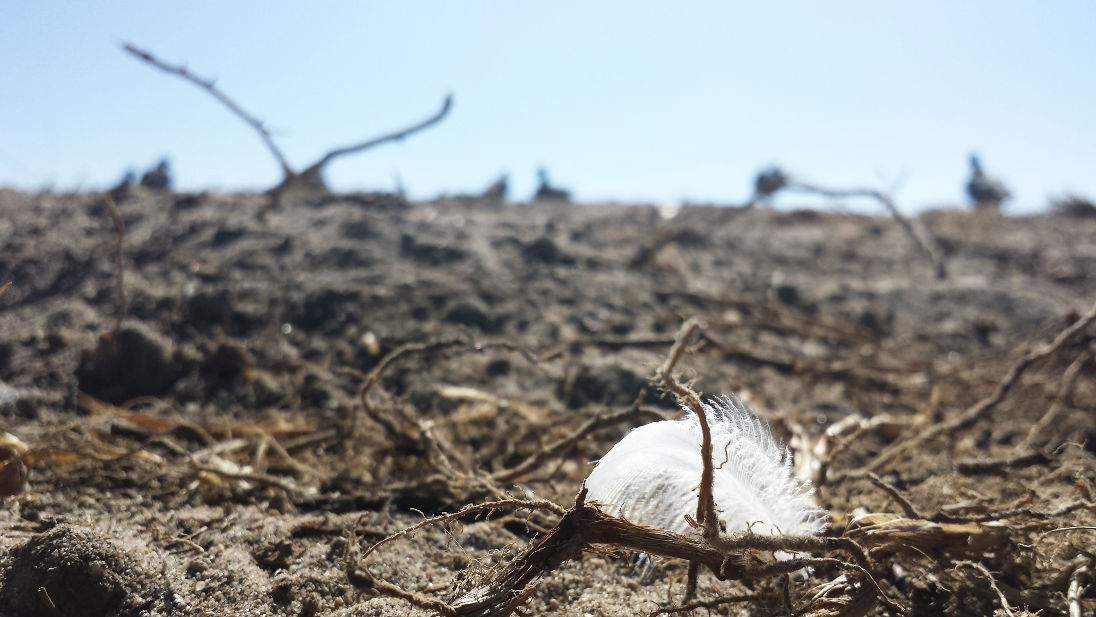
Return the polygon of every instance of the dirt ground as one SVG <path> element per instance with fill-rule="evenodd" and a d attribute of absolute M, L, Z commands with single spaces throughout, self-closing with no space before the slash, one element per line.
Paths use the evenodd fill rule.
<path fill-rule="evenodd" d="M 1096 302 L 1096 218 L 935 211 L 916 219 L 949 267 L 941 280 L 896 222 L 885 216 L 687 206 L 674 213 L 643 205 L 504 204 L 458 198 L 411 204 L 389 195 L 295 195 L 262 217 L 263 195 L 154 193 L 136 189 L 117 204 L 126 228 L 122 244 L 103 195 L 0 192 L 0 284 L 15 283 L 0 299 L 0 429 L 18 438 L 0 450 L 0 615 L 431 615 L 392 595 L 350 584 L 346 557 L 425 517 L 508 495 L 571 506 L 593 461 L 634 426 L 675 413 L 676 404 L 648 382 L 688 316 L 705 325 L 679 366 L 705 396 L 734 391 L 792 448 L 798 473 L 815 481 L 817 501 L 831 512 L 833 537 L 849 533 L 870 512 L 921 521 L 904 547 L 873 547 L 871 571 L 890 601 L 912 615 L 1063 614 L 1094 611 L 1096 440 L 1096 327 L 1084 327 L 1037 354 Z M 362 565 L 379 580 L 446 603 L 511 559 L 559 517 L 498 509 L 494 517 L 427 527 L 382 547 Z M 663 559 L 645 580 L 619 551 L 604 550 L 546 572 L 521 610 L 530 615 L 638 615 L 681 602 L 688 565 Z M 751 591 L 757 600 L 700 610 L 699 614 L 887 614 L 897 611 L 876 600 L 817 613 L 816 587 L 851 571 L 834 562 L 790 580 L 722 581 L 702 570 L 697 597 L 702 601 Z M 551 448 L 593 418 L 617 413 L 620 418 Z"/>

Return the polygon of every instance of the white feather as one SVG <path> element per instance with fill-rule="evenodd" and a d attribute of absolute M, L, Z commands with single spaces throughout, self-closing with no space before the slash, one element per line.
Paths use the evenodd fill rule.
<path fill-rule="evenodd" d="M 797 481 L 792 473 L 790 452 L 775 440 L 767 423 L 748 412 L 734 395 L 710 400 L 703 404 L 712 434 L 714 475 L 713 495 L 717 512 L 728 533 L 748 529 L 759 534 L 814 534 L 822 532 L 828 524 L 828 513 L 813 503 L 807 484 Z M 682 419 L 656 422 L 634 429 L 612 448 L 599 462 L 586 481 L 588 500 L 601 503 L 606 512 L 620 515 L 635 523 L 684 534 L 694 531 L 685 519 L 686 515 L 695 516 L 702 465 L 700 452 L 701 430 L 695 414 L 688 413 Z"/>

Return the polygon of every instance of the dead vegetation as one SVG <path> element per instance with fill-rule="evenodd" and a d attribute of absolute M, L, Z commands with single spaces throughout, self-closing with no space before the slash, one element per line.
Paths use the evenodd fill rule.
<path fill-rule="evenodd" d="M 347 552 L 347 577 L 358 588 L 375 595 L 388 595 L 446 616 L 502 617 L 513 613 L 535 592 L 538 580 L 587 551 L 623 550 L 682 560 L 690 564 L 688 583 L 680 605 L 658 608 L 653 614 L 681 613 L 731 602 L 725 599 L 694 602 L 699 565 L 720 580 L 745 581 L 779 577 L 809 568 L 832 577 L 822 594 L 803 598 L 794 606 L 785 594 L 785 608 L 793 615 L 866 615 L 879 605 L 892 614 L 909 614 L 913 609 L 907 581 L 895 578 L 912 574 L 898 560 L 922 561 L 920 576 L 929 579 L 931 570 L 943 567 L 950 575 L 962 578 L 964 568 L 986 580 L 1004 614 L 1017 615 L 989 567 L 1012 551 L 1029 549 L 1015 556 L 1038 560 L 1037 544 L 1050 533 L 1084 530 L 1082 526 L 1054 527 L 1048 523 L 1081 511 L 1096 515 L 1096 503 L 1089 492 L 1053 512 L 1028 507 L 973 514 L 922 513 L 893 486 L 875 474 L 902 453 L 948 433 L 969 427 L 1001 402 L 1030 365 L 1055 354 L 1089 328 L 1096 318 L 1096 305 L 1047 344 L 1027 354 L 1012 367 L 992 395 L 951 420 L 904 433 L 865 466 L 827 479 L 831 482 L 849 482 L 863 476 L 889 496 L 904 514 L 868 514 L 845 518 L 827 536 L 760 536 L 748 531 L 728 536 L 721 532 L 712 493 L 713 470 L 711 438 L 700 397 L 674 375 L 674 369 L 701 326 L 695 319 L 686 321 L 654 379 L 684 407 L 696 412 L 703 434 L 700 453 L 703 463 L 693 536 L 683 536 L 662 530 L 643 527 L 603 513 L 585 502 L 585 490 L 580 491 L 573 506 L 565 511 L 550 501 L 506 499 L 465 507 L 455 513 L 430 518 L 376 542 L 359 556 Z M 561 517 L 554 527 L 509 561 L 496 565 L 488 575 L 447 602 L 409 591 L 370 575 L 366 559 L 382 546 L 427 525 L 484 516 L 497 510 L 545 511 Z M 1051 460 L 1044 452 L 1027 452 L 1010 460 L 956 465 L 960 474 L 977 475 L 1010 466 L 1044 465 Z M 749 594 L 745 588 L 733 601 L 775 607 L 782 605 L 778 594 Z M 763 556 L 774 551 L 812 555 L 778 562 Z M 1079 550 L 1078 558 L 1096 556 Z M 451 479 L 464 484 L 457 473 Z M 1083 335 L 1087 345 L 1093 334 Z"/>
<path fill-rule="evenodd" d="M 904 232 L 914 243 L 920 252 L 931 264 L 937 277 L 941 279 L 947 278 L 947 265 L 934 245 L 933 238 L 927 237 L 924 229 L 916 229 L 907 217 L 902 214 L 891 195 L 881 190 L 869 188 L 835 189 L 800 180 L 789 175 L 781 169 L 774 167 L 760 173 L 756 179 L 755 196 L 750 205 L 762 200 L 769 200 L 779 191 L 795 192 L 823 197 L 831 200 L 848 199 L 870 199 L 882 205 L 894 220 L 899 223 Z"/>
<path fill-rule="evenodd" d="M 214 80 L 204 79 L 190 72 L 185 66 L 170 64 L 159 59 L 150 53 L 126 42 L 123 46 L 124 50 L 159 70 L 175 75 L 203 89 L 256 132 L 281 169 L 283 176 L 281 182 L 267 192 L 270 199 L 270 209 L 279 206 L 286 192 L 295 189 L 313 191 L 325 189 L 322 172 L 334 159 L 358 153 L 391 142 L 398 142 L 443 120 L 452 108 L 452 95 L 447 95 L 438 111 L 421 121 L 402 129 L 346 146 L 333 149 L 300 171 L 296 171 L 276 143 L 264 123 L 219 89 Z"/>
<path fill-rule="evenodd" d="M 179 250 L 148 258 L 157 214 L 126 208 L 128 234 L 95 222 L 100 319 L 18 336 L 40 356 L 14 355 L 1 379 L 0 406 L 24 446 L 6 459 L 27 467 L 26 483 L 10 494 L 0 555 L 64 524 L 77 522 L 96 532 L 69 534 L 85 543 L 141 535 L 154 550 L 140 571 L 163 572 L 173 593 L 202 610 L 304 614 L 436 613 L 446 615 L 685 613 L 831 615 L 910 614 L 1084 614 L 1092 610 L 1093 529 L 1096 519 L 1091 429 L 1095 308 L 1062 317 L 1063 300 L 1040 320 L 996 307 L 988 317 L 959 289 L 887 262 L 895 237 L 869 240 L 887 221 L 768 212 L 686 211 L 672 224 L 695 232 L 674 234 L 635 211 L 547 210 L 557 231 L 545 230 L 519 209 L 420 204 L 405 212 L 333 205 L 301 212 L 300 229 L 258 225 L 249 211 L 205 203 L 178 215 Z M 798 474 L 812 479 L 834 525 L 824 537 L 728 535 L 719 530 L 709 490 L 700 491 L 693 535 L 676 535 L 609 516 L 587 503 L 580 489 L 587 467 L 628 429 L 697 405 L 696 393 L 736 389 L 793 449 Z M 119 286 L 129 297 L 117 372 L 84 372 L 68 408 L 62 398 L 36 399 L 28 381 L 69 368 L 49 346 L 87 353 L 119 313 Z M 871 266 L 916 283 L 893 303 L 843 303 L 825 285 L 874 276 Z M 285 271 L 329 250 L 340 229 L 373 234 L 367 244 L 354 235 L 354 267 L 328 269 L 278 288 Z M 974 237 L 948 261 L 963 277 L 983 271 L 1002 229 L 968 233 L 935 223 L 934 231 Z M 169 367 L 175 376 L 159 390 L 136 398 L 100 383 L 137 374 L 138 363 Z M 207 289 L 244 269 L 265 284 L 253 318 L 243 297 Z M 1039 257 L 1029 278 L 1004 278 L 1010 302 L 1035 288 L 1064 298 L 1063 282 L 1048 288 Z M 568 263 L 527 260 L 521 250 L 549 235 Z M 961 338 L 916 294 L 929 285 L 965 330 Z M 632 550 L 663 557 L 647 583 L 620 557 Z M 848 266 L 850 237 L 879 254 L 873 264 Z M 435 249 L 430 258 L 399 251 L 404 235 Z M 234 244 L 211 244 L 215 233 L 237 226 L 248 231 Z M 194 272 L 194 295 L 179 297 L 177 272 Z M 775 271 L 813 267 L 811 283 L 776 276 Z M 517 303 L 536 292 L 551 300 L 550 309 Z M 1001 324 L 977 343 L 978 318 Z M 819 251 L 809 248 L 820 216 L 826 224 Z M 802 553 L 795 561 L 774 561 L 773 549 Z M 16 294 L 34 294 L 35 281 L 20 279 Z M 750 243 L 775 237 L 782 253 Z M 51 308 L 52 323 L 74 318 Z M 635 247 L 656 243 L 639 262 Z M 711 486 L 710 464 L 697 485 Z"/>

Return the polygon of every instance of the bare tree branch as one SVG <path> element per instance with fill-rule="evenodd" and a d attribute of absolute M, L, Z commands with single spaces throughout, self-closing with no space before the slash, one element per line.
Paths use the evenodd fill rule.
<path fill-rule="evenodd" d="M 195 76 L 183 65 L 172 65 L 129 43 L 124 43 L 124 50 L 158 69 L 185 79 L 206 91 L 257 132 L 282 169 L 284 179 L 268 193 L 271 199 L 268 209 L 278 206 L 283 193 L 289 186 L 299 183 L 307 185 L 323 185 L 321 174 L 325 166 L 335 158 L 360 152 L 390 142 L 399 141 L 438 123 L 448 115 L 453 103 L 452 93 L 446 96 L 439 110 L 429 117 L 406 128 L 358 143 L 329 151 L 316 162 L 299 173 L 292 169 L 283 153 L 274 142 L 270 133 L 263 123 L 216 87 L 215 81 Z"/>
<path fill-rule="evenodd" d="M 334 159 L 341 156 L 352 154 L 393 141 L 400 141 L 413 134 L 428 128 L 444 119 L 451 109 L 453 96 L 449 93 L 444 100 L 440 109 L 431 116 L 409 127 L 353 145 L 335 149 L 327 153 L 318 161 L 304 170 L 300 175 L 309 178 L 318 177 L 324 167 Z"/>
<path fill-rule="evenodd" d="M 129 43 L 125 43 L 122 48 L 127 52 L 161 70 L 178 76 L 202 88 L 228 108 L 234 114 L 254 129 L 263 141 L 280 166 L 286 179 L 294 175 L 284 155 L 274 142 L 269 132 L 261 121 L 250 114 L 234 101 L 217 88 L 214 81 L 203 79 L 191 73 L 183 66 L 175 66 L 158 59 L 150 53 L 139 48 Z"/>
<path fill-rule="evenodd" d="M 827 188 L 796 180 L 788 182 L 785 186 L 789 190 L 818 195 L 832 199 L 851 198 L 867 198 L 876 200 L 884 206 L 895 220 L 900 224 L 908 236 L 914 241 L 918 248 L 929 260 L 933 264 L 937 278 L 943 279 L 947 277 L 946 265 L 933 248 L 930 241 L 923 238 L 914 228 L 908 219 L 901 214 L 891 197 L 880 190 L 860 188 L 840 190 Z"/>

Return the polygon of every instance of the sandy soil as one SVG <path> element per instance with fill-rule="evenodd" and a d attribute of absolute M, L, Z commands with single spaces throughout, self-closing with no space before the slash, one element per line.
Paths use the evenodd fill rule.
<path fill-rule="evenodd" d="M 0 507 L 0 615 L 363 615 L 430 614 L 396 598 L 377 597 L 350 584 L 344 566 L 350 530 L 361 548 L 427 516 L 508 493 L 570 505 L 594 460 L 641 419 L 605 426 L 504 482 L 467 480 L 511 469 L 596 415 L 628 410 L 641 394 L 645 417 L 672 413 L 675 405 L 648 382 L 685 317 L 704 321 L 703 341 L 681 361 L 705 395 L 734 391 L 791 446 L 802 474 L 813 475 L 837 536 L 857 513 L 904 513 L 898 500 L 854 471 L 870 466 L 889 445 L 957 416 L 991 394 L 1017 361 L 1074 322 L 1096 299 L 1096 219 L 940 211 L 917 219 L 948 261 L 949 277 L 941 280 L 889 217 L 687 206 L 671 218 L 648 206 L 495 203 L 456 199 L 414 204 L 386 195 L 294 196 L 264 218 L 262 195 L 150 193 L 137 189 L 118 204 L 125 224 L 120 302 L 116 227 L 101 196 L 0 192 L 0 283 L 15 282 L 0 299 L 0 427 L 27 445 L 3 447 Z M 1095 524 L 1096 375 L 1091 326 L 1029 366 L 1003 400 L 967 426 L 944 433 L 873 469 L 925 520 L 1001 527 L 1003 542 L 985 548 L 872 554 L 887 595 L 916 615 L 987 615 L 1004 608 L 988 577 L 962 560 L 985 567 L 1013 610 L 1066 614 L 1071 577 L 1096 554 L 1092 530 L 1050 530 Z M 367 561 L 374 577 L 446 601 L 528 545 L 535 532 L 509 511 L 492 519 L 430 527 L 383 547 Z M 593 553 L 545 575 L 525 607 L 527 614 L 635 615 L 681 600 L 686 566 L 664 559 L 649 581 L 640 579 L 625 557 Z M 782 581 L 752 582 L 766 600 L 715 608 L 710 614 L 782 614 Z M 843 573 L 837 565 L 792 582 L 792 607 L 804 607 L 812 588 Z M 700 576 L 701 600 L 742 592 L 742 583 Z M 367 410 L 357 396 L 366 374 L 381 367 Z M 446 343 L 379 364 L 404 343 Z M 1073 601 L 1091 615 L 1096 594 L 1079 586 Z M 14 480 L 20 464 L 29 467 L 25 487 Z M 1054 418 L 1024 440 L 1049 410 Z"/>

